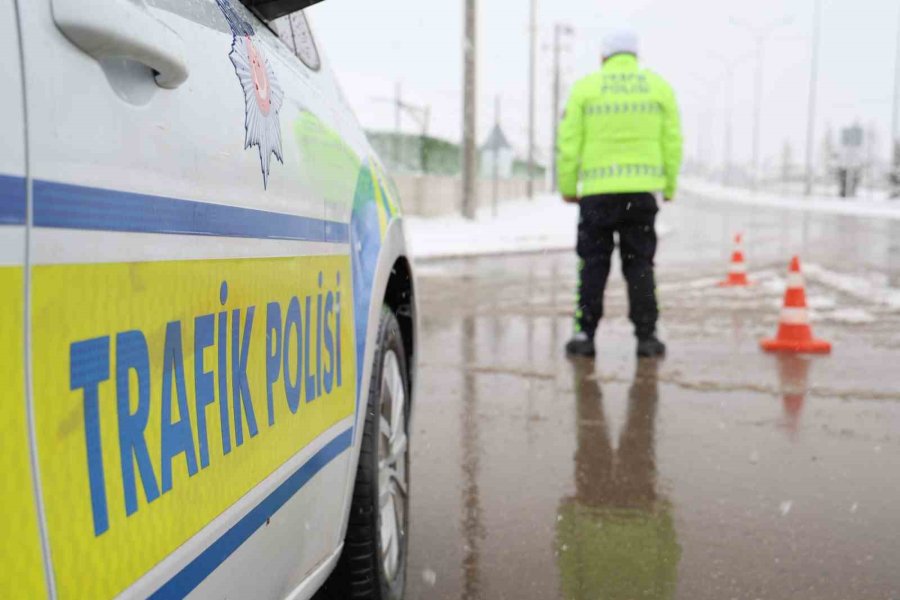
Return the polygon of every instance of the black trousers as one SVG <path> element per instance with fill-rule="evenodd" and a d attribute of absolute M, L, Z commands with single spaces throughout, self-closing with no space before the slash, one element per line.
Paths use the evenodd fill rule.
<path fill-rule="evenodd" d="M 652 193 L 623 193 L 588 196 L 581 199 L 577 244 L 577 253 L 581 260 L 576 318 L 576 329 L 585 333 L 592 338 L 603 315 L 603 296 L 610 270 L 611 259 L 615 246 L 614 233 L 618 233 L 622 270 L 627 283 L 630 310 L 629 317 L 639 338 L 654 334 L 658 315 L 655 288 L 654 263 L 657 241 L 655 230 L 655 219 L 658 209 L 655 197 Z"/>

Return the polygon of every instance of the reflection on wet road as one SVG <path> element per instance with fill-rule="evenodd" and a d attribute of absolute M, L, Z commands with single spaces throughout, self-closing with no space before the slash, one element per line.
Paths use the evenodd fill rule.
<path fill-rule="evenodd" d="M 656 491 L 655 424 L 658 399 L 657 360 L 639 360 L 628 396 L 627 412 L 617 446 L 613 444 L 609 423 L 605 415 L 602 395 L 590 361 L 574 361 L 574 385 L 577 410 L 577 448 L 575 454 L 575 496 L 563 500 L 558 516 L 557 552 L 563 597 L 572 599 L 621 598 L 672 598 L 675 591 L 680 554 L 670 504 Z"/>
<path fill-rule="evenodd" d="M 422 370 L 414 422 L 411 531 L 408 597 L 415 599 L 721 599 L 900 599 L 900 374 L 899 233 L 884 223 L 851 218 L 719 206 L 695 201 L 664 208 L 663 217 L 674 229 L 661 243 L 658 280 L 669 357 L 664 362 L 636 361 L 621 276 L 613 276 L 607 295 L 609 315 L 599 330 L 596 361 L 568 361 L 560 350 L 571 328 L 575 262 L 569 254 L 484 258 L 419 265 L 419 287 L 422 297 Z M 775 331 L 787 257 L 797 250 L 811 266 L 808 289 L 815 332 L 835 343 L 834 355 L 825 358 L 773 357 L 758 352 L 756 340 Z M 751 276 L 758 284 L 747 290 L 718 290 L 712 284 L 723 275 L 731 231 L 746 230 Z"/>

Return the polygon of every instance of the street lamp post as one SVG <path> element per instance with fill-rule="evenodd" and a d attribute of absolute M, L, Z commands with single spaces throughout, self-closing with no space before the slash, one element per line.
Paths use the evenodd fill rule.
<path fill-rule="evenodd" d="M 708 78 L 693 74 L 694 81 L 702 87 L 703 92 L 695 91 L 691 95 L 696 94 L 698 111 L 697 118 L 697 125 L 696 154 L 698 170 L 702 173 L 706 165 L 705 160 L 711 145 L 711 134 L 713 118 L 715 107 L 712 100 L 716 95 L 718 80 L 714 78 Z"/>
<path fill-rule="evenodd" d="M 757 26 L 732 17 L 731 24 L 749 31 L 754 39 L 756 47 L 756 62 L 754 104 L 753 158 L 753 186 L 754 190 L 758 188 L 760 175 L 761 125 L 762 93 L 763 80 L 764 49 L 765 43 L 774 31 L 791 21 L 787 17 L 762 27 Z"/>
<path fill-rule="evenodd" d="M 758 37 L 756 41 L 756 62 L 754 92 L 754 128 L 752 141 L 753 171 L 752 183 L 754 190 L 758 189 L 761 176 L 761 160 L 760 155 L 761 133 L 761 119 L 764 53 L 764 38 Z"/>
<path fill-rule="evenodd" d="M 733 115 L 733 68 L 729 65 L 727 68 L 725 90 L 724 140 L 724 157 L 723 184 L 727 185 L 730 182 L 732 169 L 733 125 L 732 119 Z"/>
<path fill-rule="evenodd" d="M 898 116 L 898 109 L 900 109 L 900 10 L 898 10 L 898 23 L 897 32 L 896 53 L 894 67 L 894 82 L 892 110 L 892 137 L 895 144 L 900 140 L 900 116 Z"/>
<path fill-rule="evenodd" d="M 730 180 L 733 167 L 733 99 L 734 77 L 735 69 L 737 65 L 744 61 L 748 57 L 734 58 L 729 58 L 713 53 L 709 54 L 723 65 L 726 80 L 725 83 L 725 100 L 723 158 L 724 160 L 722 180 L 723 184 L 728 184 Z"/>
<path fill-rule="evenodd" d="M 819 43 L 821 24 L 821 0 L 814 0 L 813 31 L 811 65 L 809 90 L 807 124 L 806 151 L 805 196 L 810 196 L 813 191 L 814 181 L 813 150 L 815 133 L 816 103 L 819 53 Z"/>
<path fill-rule="evenodd" d="M 894 68 L 894 84 L 892 110 L 892 119 L 891 156 L 892 168 L 894 175 L 894 187 L 898 186 L 897 179 L 900 179 L 900 149 L 900 116 L 898 116 L 898 110 L 900 110 L 900 11 L 898 11 L 897 43 L 896 48 L 896 54 Z M 896 195 L 898 192 L 896 189 L 891 192 Z"/>

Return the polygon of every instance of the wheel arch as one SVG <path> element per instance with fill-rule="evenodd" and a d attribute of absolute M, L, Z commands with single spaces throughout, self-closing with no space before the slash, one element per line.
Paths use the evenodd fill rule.
<path fill-rule="evenodd" d="M 384 295 L 384 303 L 395 315 L 399 323 L 403 342 L 408 375 L 410 379 L 410 396 L 412 397 L 417 377 L 416 373 L 418 317 L 416 299 L 416 290 L 412 267 L 407 257 L 400 255 L 395 261 L 391 269 Z"/>

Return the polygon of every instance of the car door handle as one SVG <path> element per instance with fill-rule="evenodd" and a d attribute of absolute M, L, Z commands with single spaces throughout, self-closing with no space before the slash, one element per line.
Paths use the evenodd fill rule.
<path fill-rule="evenodd" d="M 145 0 L 52 0 L 53 17 L 58 28 L 75 45 L 96 59 L 119 58 L 130 59 L 145 65 L 156 72 L 156 82 L 160 87 L 174 89 L 186 81 L 189 73 L 184 40 L 172 29 L 153 15 L 147 6 Z"/>

